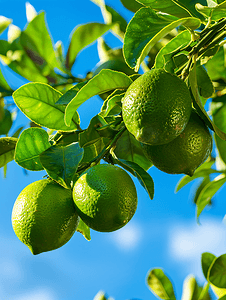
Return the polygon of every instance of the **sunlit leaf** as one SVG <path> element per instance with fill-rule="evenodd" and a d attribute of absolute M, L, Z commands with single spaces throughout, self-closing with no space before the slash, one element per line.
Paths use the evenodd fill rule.
<path fill-rule="evenodd" d="M 207 280 L 208 272 L 208 271 L 211 265 L 216 257 L 214 254 L 207 252 L 203 252 L 205 253 L 202 253 L 201 263 L 202 267 L 202 270 L 205 277 Z"/>
<path fill-rule="evenodd" d="M 197 220 L 206 206 L 209 205 L 212 198 L 216 193 L 223 185 L 226 181 L 226 177 L 221 175 L 215 178 L 215 179 L 206 185 L 200 193 L 200 194 L 197 200 L 197 207 L 196 212 Z"/>
<path fill-rule="evenodd" d="M 144 170 L 148 170 L 152 165 L 152 163 L 147 159 L 139 142 L 127 131 L 125 131 L 121 137 L 118 140 L 116 144 L 116 149 L 115 147 L 114 152 L 118 158 L 119 158 L 131 161 L 136 163 L 141 166 Z"/>
<path fill-rule="evenodd" d="M 172 300 L 176 299 L 174 292 L 173 286 L 170 280 L 164 273 L 162 269 L 153 269 L 148 273 L 147 282 L 149 289 L 157 296 L 162 299 L 167 300 Z"/>
<path fill-rule="evenodd" d="M 165 1 L 159 0 L 139 0 L 140 3 L 144 4 L 144 5 L 156 10 L 159 11 L 173 15 L 179 18 L 190 17 L 191 15 L 188 10 L 185 9 L 175 3 L 171 0 L 163 0 Z"/>
<path fill-rule="evenodd" d="M 26 13 L 27 21 L 30 22 L 37 16 L 37 13 L 34 7 L 28 2 L 26 2 Z"/>
<path fill-rule="evenodd" d="M 47 27 L 45 20 L 45 14 L 46 13 L 42 12 L 32 19 L 20 36 L 20 42 L 27 54 L 38 67 L 42 69 L 42 73 L 45 75 L 49 75 L 50 71 L 56 67 L 58 67 L 58 65 L 55 54 L 52 41 L 49 33 Z"/>
<path fill-rule="evenodd" d="M 28 128 L 22 132 L 17 143 L 15 151 L 15 161 L 21 166 L 26 169 L 36 171 L 43 170 L 43 167 L 40 161 L 39 155 L 44 151 L 50 147 L 51 145 L 49 141 L 49 137 L 48 133 L 44 130 L 40 128 Z"/>
<path fill-rule="evenodd" d="M 189 176 L 187 175 L 181 178 L 176 187 L 175 192 L 177 192 L 186 185 L 190 183 L 192 181 L 196 179 L 201 177 L 205 177 L 211 174 L 215 173 L 219 173 L 219 171 L 212 169 L 211 168 L 214 163 L 214 161 L 208 161 L 201 165 L 195 172 L 193 176 Z"/>
<path fill-rule="evenodd" d="M 91 239 L 90 233 L 90 229 L 82 220 L 81 218 L 79 221 L 79 222 L 78 226 L 76 230 L 76 231 L 81 233 L 84 236 L 86 240 L 90 241 Z"/>
<path fill-rule="evenodd" d="M 226 133 L 225 133 L 216 126 L 212 121 L 205 110 L 202 104 L 199 94 L 198 88 L 196 70 L 196 68 L 195 65 L 189 73 L 189 82 L 191 86 L 192 93 L 194 98 L 194 104 L 199 113 L 211 130 L 215 130 L 214 131 L 221 139 L 226 140 Z"/>
<path fill-rule="evenodd" d="M 12 19 L 7 18 L 3 16 L 0 16 L 0 34 L 11 24 L 12 20 Z"/>
<path fill-rule="evenodd" d="M 65 125 L 64 121 L 65 107 L 66 106 L 54 104 L 59 100 L 63 93 L 61 93 L 50 86 L 42 83 L 29 83 L 24 85 L 18 89 L 13 93 L 13 97 L 15 102 L 22 112 L 30 119 L 34 122 L 40 125 L 51 129 L 63 131 L 69 131 L 76 130 L 79 123 L 79 117 L 75 109 L 73 112 L 72 121 L 70 127 Z"/>
<path fill-rule="evenodd" d="M 141 167 L 137 164 L 133 162 L 118 158 L 114 155 L 114 163 L 119 165 L 128 171 L 137 178 L 148 194 L 151 200 L 154 196 L 154 183 L 152 177 Z"/>
<path fill-rule="evenodd" d="M 66 188 L 71 188 L 71 183 L 74 175 L 77 170 L 79 164 L 83 157 L 84 150 L 80 147 L 78 141 L 69 145 L 65 146 L 54 145 L 49 148 L 40 154 L 40 160 L 42 165 L 50 176 L 53 179 Z"/>
<path fill-rule="evenodd" d="M 71 124 L 72 117 L 80 105 L 93 96 L 100 94 L 104 92 L 113 90 L 114 89 L 125 89 L 133 82 L 128 76 L 123 73 L 111 70 L 101 70 L 100 73 L 87 82 L 87 84 L 82 87 L 78 92 L 75 97 L 72 98 L 70 103 L 67 105 L 66 110 L 65 121 L 67 125 Z"/>
<path fill-rule="evenodd" d="M 155 62 L 155 68 L 163 68 L 165 64 L 164 55 L 170 53 L 183 45 L 185 45 L 191 41 L 191 35 L 189 31 L 188 30 L 184 30 L 171 40 L 163 47 L 161 48 L 156 57 Z"/>
<path fill-rule="evenodd" d="M 197 81 L 199 92 L 200 95 L 205 98 L 209 98 L 213 95 L 214 91 L 213 83 L 212 82 L 208 74 L 204 68 L 203 66 L 198 66 L 196 70 L 197 74 Z"/>
<path fill-rule="evenodd" d="M 188 275 L 185 279 L 183 285 L 183 291 L 181 300 L 198 300 L 200 294 L 202 289 L 197 283 L 197 282 L 194 276 L 192 275 Z"/>
<path fill-rule="evenodd" d="M 135 68 L 135 71 L 138 71 L 141 63 L 155 44 L 172 30 L 179 26 L 183 26 L 187 27 L 191 29 L 195 29 L 199 27 L 201 23 L 199 19 L 190 17 L 179 19 L 175 17 L 169 15 L 163 14 L 158 14 L 150 8 L 146 7 L 147 8 L 142 8 L 138 11 L 130 22 L 127 28 L 124 41 L 124 53 L 125 59 L 127 63 L 131 68 Z M 145 20 L 145 28 L 144 25 L 143 20 Z"/>
<path fill-rule="evenodd" d="M 112 28 L 113 24 L 90 23 L 89 23 L 88 24 L 80 25 L 74 29 L 74 30 L 71 35 L 71 39 L 66 58 L 66 65 L 68 69 L 71 69 L 74 63 L 79 52 L 89 45 L 95 41 L 101 36 L 107 32 L 108 30 Z"/>
<path fill-rule="evenodd" d="M 14 155 L 16 144 L 18 140 L 17 138 L 11 137 L 2 137 L 4 138 L 0 138 L 0 168 L 7 164 L 9 162 L 13 160 L 14 159 Z"/>
<path fill-rule="evenodd" d="M 226 271 L 225 273 L 226 267 L 226 254 L 223 254 L 215 259 L 212 264 L 208 271 L 208 279 L 210 283 L 217 287 L 222 288 L 226 288 Z"/>

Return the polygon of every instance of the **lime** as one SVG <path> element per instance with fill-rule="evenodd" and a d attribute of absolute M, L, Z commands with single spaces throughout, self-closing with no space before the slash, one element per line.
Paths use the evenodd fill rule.
<path fill-rule="evenodd" d="M 59 248 L 69 241 L 76 229 L 78 225 L 79 218 L 76 212 L 72 196 L 71 191 L 62 187 L 53 181 L 48 179 L 44 179 L 32 183 L 26 187 L 23 190 L 18 197 L 14 205 L 12 213 L 12 222 L 13 228 L 17 236 L 31 251 L 34 255 Z"/>
<path fill-rule="evenodd" d="M 185 83 L 180 78 L 173 74 L 167 72 L 162 69 L 152 69 L 135 80 L 129 87 L 122 101 L 122 115 L 126 126 L 129 132 L 133 134 L 138 141 L 149 144 L 154 145 L 164 144 L 169 142 L 176 138 L 185 128 L 189 119 L 191 112 L 191 100 L 190 93 Z"/>
<path fill-rule="evenodd" d="M 110 232 L 119 229 L 128 223 L 135 213 L 137 206 L 137 195 L 135 186 L 130 176 L 122 169 L 116 166 L 107 164 L 102 164 L 92 167 L 82 174 L 75 184 L 73 190 L 73 197 L 77 211 L 82 220 L 92 229 L 103 232 Z"/>
<path fill-rule="evenodd" d="M 211 153 L 212 149 L 212 138 L 210 133 L 207 127 L 203 121 L 196 112 L 192 110 L 191 116 L 189 121 L 186 127 L 182 133 L 175 139 L 169 143 L 161 145 L 157 145 L 153 146 L 145 144 L 142 145 L 144 152 L 149 160 L 159 169 L 167 173 L 174 174 L 179 174 L 184 173 L 190 176 L 192 176 L 194 172 L 208 157 Z"/>

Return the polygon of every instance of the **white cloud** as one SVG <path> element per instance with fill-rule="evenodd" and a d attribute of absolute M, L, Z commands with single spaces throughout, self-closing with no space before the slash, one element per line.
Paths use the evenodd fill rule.
<path fill-rule="evenodd" d="M 124 227 L 119 230 L 112 233 L 111 238 L 111 239 L 116 246 L 121 249 L 126 251 L 135 249 L 140 242 L 142 235 L 140 227 L 137 224 L 133 223 L 129 223 Z"/>
<path fill-rule="evenodd" d="M 221 220 L 217 220 L 212 218 L 202 219 L 202 225 L 198 225 L 197 223 L 193 222 L 192 224 L 186 223 L 179 223 L 173 226 L 170 231 L 169 238 L 169 249 L 171 258 L 175 260 L 178 263 L 182 263 L 187 265 L 188 271 L 193 273 L 200 277 L 202 276 L 201 263 L 201 254 L 204 252 L 210 252 L 218 256 L 226 252 L 226 226 Z"/>
<path fill-rule="evenodd" d="M 51 290 L 43 288 L 44 289 L 40 289 L 32 291 L 22 295 L 17 296 L 13 298 L 11 299 L 13 300 L 41 300 L 54 300 L 58 299 L 56 298 Z"/>

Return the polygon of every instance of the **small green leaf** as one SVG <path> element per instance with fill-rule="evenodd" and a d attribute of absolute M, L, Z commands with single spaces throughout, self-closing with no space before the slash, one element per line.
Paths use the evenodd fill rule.
<path fill-rule="evenodd" d="M 173 2 L 186 10 L 193 16 L 202 19 L 204 19 L 202 15 L 196 10 L 196 6 L 195 6 L 197 1 L 189 0 L 172 0 Z M 207 5 L 205 4 L 209 1 L 207 0 L 199 0 L 198 2 L 202 4 L 203 5 Z"/>
<path fill-rule="evenodd" d="M 208 271 L 211 265 L 212 264 L 216 257 L 214 254 L 207 252 L 203 252 L 205 253 L 202 253 L 201 264 L 202 266 L 202 270 L 205 278 L 207 279 L 208 273 Z"/>
<path fill-rule="evenodd" d="M 215 259 L 212 264 L 208 271 L 208 281 L 215 286 L 221 288 L 226 288 L 226 254 L 223 254 Z"/>
<path fill-rule="evenodd" d="M 198 89 L 197 78 L 196 71 L 196 67 L 194 64 L 194 66 L 190 72 L 189 73 L 189 81 L 191 88 L 194 100 L 194 105 L 198 112 L 201 116 L 210 129 L 214 131 L 221 139 L 226 140 L 226 134 L 215 125 L 210 118 L 204 108 L 201 101 Z"/>
<path fill-rule="evenodd" d="M 11 24 L 12 20 L 12 19 L 7 18 L 3 16 L 0 16 L 0 34 Z"/>
<path fill-rule="evenodd" d="M 199 93 L 202 97 L 206 98 L 210 98 L 213 94 L 214 93 L 214 89 L 213 84 L 208 74 L 204 68 L 203 66 L 198 66 L 196 70 L 197 74 L 197 83 L 199 91 Z"/>
<path fill-rule="evenodd" d="M 26 13 L 27 21 L 30 22 L 37 16 L 37 13 L 34 7 L 28 2 L 26 2 Z"/>
<path fill-rule="evenodd" d="M 198 220 L 201 213 L 206 206 L 209 205 L 212 198 L 216 193 L 222 186 L 226 181 L 226 177 L 221 175 L 215 178 L 215 179 L 206 185 L 200 193 L 200 194 L 197 200 L 197 204 L 196 212 L 197 220 Z"/>
<path fill-rule="evenodd" d="M 98 140 L 94 141 L 90 144 L 84 146 L 84 154 L 83 158 L 81 162 L 81 164 L 90 163 L 90 161 L 91 161 L 99 155 L 106 145 L 105 138 L 101 138 L 101 136 Z"/>
<path fill-rule="evenodd" d="M 30 119 L 34 122 L 42 126 L 46 127 L 50 129 L 64 131 L 72 131 L 77 129 L 77 125 L 79 122 L 79 117 L 75 109 L 73 113 L 72 119 L 73 121 L 70 126 L 71 127 L 66 126 L 64 122 L 65 106 L 61 105 L 54 104 L 59 100 L 62 95 L 62 93 L 56 90 L 50 86 L 46 84 L 40 83 L 29 83 L 24 85 L 18 89 L 13 93 L 13 97 L 15 102 L 22 112 Z"/>
<path fill-rule="evenodd" d="M 113 154 L 113 159 L 114 163 L 119 165 L 121 166 L 128 171 L 134 176 L 137 177 L 137 178 L 148 194 L 151 200 L 154 196 L 154 183 L 152 177 L 141 167 L 137 164 L 133 162 L 118 158 Z"/>
<path fill-rule="evenodd" d="M 189 31 L 188 30 L 184 30 L 171 40 L 163 47 L 161 48 L 156 57 L 155 62 L 155 68 L 163 68 L 165 64 L 165 62 L 164 55 L 172 52 L 183 46 L 184 46 L 191 41 L 191 35 Z"/>
<path fill-rule="evenodd" d="M 172 30 L 179 26 L 184 26 L 189 28 L 193 30 L 199 27 L 201 23 L 199 19 L 190 17 L 179 19 L 169 15 L 163 14 L 158 14 L 150 8 L 146 7 L 147 8 L 142 8 L 138 11 L 130 22 L 127 28 L 124 41 L 124 53 L 125 59 L 127 63 L 131 68 L 135 68 L 135 72 L 139 70 L 140 65 L 155 44 Z M 145 20 L 145 29 L 143 24 L 143 20 Z"/>
<path fill-rule="evenodd" d="M 44 151 L 50 147 L 51 145 L 49 142 L 49 137 L 48 133 L 44 130 L 40 128 L 28 128 L 22 132 L 17 143 L 15 151 L 15 161 L 21 166 L 26 169 L 36 171 L 43 170 L 43 167 L 40 161 L 39 155 Z"/>
<path fill-rule="evenodd" d="M 70 43 L 66 57 L 66 67 L 70 70 L 73 65 L 79 52 L 89 45 L 91 44 L 113 27 L 112 23 L 108 25 L 107 24 L 95 23 L 90 23 L 88 24 L 80 25 L 74 29 L 71 35 L 71 39 Z"/>
<path fill-rule="evenodd" d="M 167 276 L 164 273 L 162 269 L 153 269 L 148 273 L 147 282 L 149 289 L 157 296 L 162 299 L 167 300 L 175 300 L 176 298 L 174 292 L 173 286 L 171 282 Z"/>
<path fill-rule="evenodd" d="M 71 184 L 73 177 L 77 170 L 79 164 L 83 157 L 84 150 L 80 147 L 78 142 L 75 142 L 66 146 L 62 146 L 56 145 L 52 146 L 40 154 L 39 158 L 44 168 L 53 180 L 57 181 L 61 185 L 66 188 L 71 188 Z"/>
<path fill-rule="evenodd" d="M 21 32 L 20 38 L 20 42 L 22 46 L 27 54 L 37 66 L 43 70 L 43 75 L 49 75 L 51 71 L 58 66 L 52 41 L 49 33 L 47 27 L 45 20 L 45 12 L 41 12 L 41 13 L 34 17 L 28 24 L 25 30 Z"/>
<path fill-rule="evenodd" d="M 76 231 L 81 233 L 84 236 L 86 240 L 90 241 L 91 239 L 90 233 L 90 229 L 82 220 L 81 218 L 79 221 L 79 222 L 78 226 L 76 230 Z"/>
<path fill-rule="evenodd" d="M 83 82 L 77 84 L 71 88 L 59 98 L 59 100 L 54 104 L 59 105 L 65 105 L 69 104 L 69 103 L 77 94 L 82 87 L 87 84 L 87 81 Z"/>
<path fill-rule="evenodd" d="M 211 297 L 209 291 L 210 285 L 209 283 L 205 283 L 201 292 L 198 298 L 198 300 L 211 300 Z"/>
<path fill-rule="evenodd" d="M 17 138 L 11 137 L 2 137 L 4 138 L 0 138 L 0 168 L 4 166 L 8 163 L 14 159 L 14 155 L 16 144 L 18 140 Z"/>
<path fill-rule="evenodd" d="M 141 166 L 144 170 L 148 170 L 152 165 L 152 163 L 147 159 L 139 142 L 134 138 L 132 134 L 131 134 L 127 131 L 125 131 L 121 137 L 118 140 L 116 144 L 116 149 L 115 147 L 114 152 L 118 158 L 119 158 L 134 162 Z"/>
<path fill-rule="evenodd" d="M 225 62 L 224 64 L 225 58 L 225 52 L 224 47 L 221 47 L 217 53 L 209 60 L 207 62 L 205 65 L 206 68 L 209 76 L 213 81 L 215 80 L 222 79 L 226 80 L 226 75 Z"/>
<path fill-rule="evenodd" d="M 73 97 L 68 105 L 67 104 L 66 110 L 65 121 L 67 125 L 70 125 L 72 118 L 78 107 L 91 97 L 102 93 L 108 91 L 115 89 L 125 89 L 133 82 L 128 76 L 123 73 L 111 70 L 101 70 L 100 73 L 87 82 L 87 84 L 82 87 L 78 92 L 75 97 Z"/>
<path fill-rule="evenodd" d="M 211 168 L 214 163 L 214 161 L 207 161 L 198 168 L 195 172 L 193 176 L 189 176 L 187 175 L 181 178 L 176 187 L 175 192 L 177 192 L 186 185 L 195 179 L 202 177 L 205 177 L 213 173 L 220 173 L 216 170 L 212 169 Z"/>
<path fill-rule="evenodd" d="M 181 300 L 198 300 L 200 294 L 202 289 L 197 283 L 197 282 L 194 276 L 193 275 L 189 275 L 184 281 L 183 287 L 183 291 Z"/>
<path fill-rule="evenodd" d="M 222 18 L 225 18 L 226 10 L 226 1 L 223 2 L 215 7 L 213 8 L 211 16 L 212 20 L 218 21 L 219 20 Z"/>

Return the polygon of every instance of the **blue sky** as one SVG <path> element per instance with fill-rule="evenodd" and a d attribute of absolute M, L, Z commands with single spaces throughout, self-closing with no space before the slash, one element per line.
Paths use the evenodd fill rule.
<path fill-rule="evenodd" d="M 201 225 L 197 225 L 195 218 L 195 208 L 191 201 L 191 196 L 195 186 L 189 185 L 178 193 L 174 193 L 175 185 L 182 176 L 165 174 L 155 168 L 151 168 L 149 172 L 155 181 L 155 199 L 151 201 L 146 193 L 134 178 L 138 194 L 138 209 L 132 220 L 123 228 L 113 233 L 102 233 L 91 231 L 92 241 L 86 241 L 80 233 L 76 233 L 66 245 L 57 250 L 33 256 L 27 247 L 18 240 L 13 231 L 11 223 L 11 213 L 14 202 L 21 190 L 31 182 L 41 179 L 45 172 L 30 172 L 26 175 L 22 169 L 16 163 L 12 162 L 8 165 L 7 179 L 3 179 L 3 173 L 1 169 L 0 185 L 1 191 L 0 214 L 0 299 L 9 300 L 85 300 L 92 299 L 100 289 L 116 300 L 135 299 L 149 300 L 155 298 L 149 290 L 145 281 L 148 270 L 155 268 L 163 268 L 174 284 L 176 295 L 181 296 L 183 281 L 185 277 L 192 273 L 196 276 L 200 284 L 204 283 L 200 262 L 201 253 L 209 251 L 216 255 L 220 255 L 226 252 L 226 228 L 222 221 L 225 214 L 225 187 L 214 197 L 214 206 L 210 209 L 206 209 L 200 219 Z M 77 1 L 59 0 L 38 1 L 29 1 L 38 12 L 42 10 L 46 11 L 47 22 L 54 41 L 62 40 L 66 50 L 68 45 L 69 35 L 75 26 L 88 22 L 103 22 L 100 10 L 89 0 Z M 25 1 L 15 0 L 8 3 L 1 1 L 1 15 L 14 19 L 12 23 L 23 29 L 26 23 Z M 83 75 L 94 67 L 98 60 L 96 43 L 80 54 L 74 68 L 75 73 Z M 78 108 L 84 129 L 88 125 L 90 118 L 99 112 L 102 102 L 98 97 L 94 97 Z M 121 4 L 119 0 L 110 0 L 106 2 L 120 12 L 129 21 L 132 16 Z M 13 76 L 8 69 L 3 69 L 8 80 L 14 89 L 24 83 L 23 79 Z M 19 112 L 16 127 L 29 123 L 27 119 Z M 113 45 L 120 46 L 120 42 L 108 35 L 107 38 Z"/>

